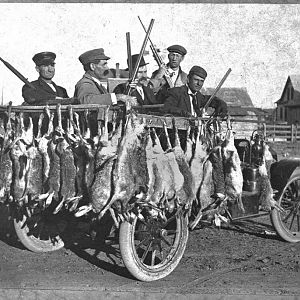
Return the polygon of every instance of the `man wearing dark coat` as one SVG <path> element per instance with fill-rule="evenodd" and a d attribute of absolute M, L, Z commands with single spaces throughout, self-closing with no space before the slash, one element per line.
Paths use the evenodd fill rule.
<path fill-rule="evenodd" d="M 187 51 L 183 46 L 179 45 L 173 45 L 167 48 L 169 52 L 168 57 L 168 61 L 167 65 L 163 65 L 157 70 L 153 72 L 148 86 L 152 88 L 157 99 L 160 103 L 164 103 L 165 100 L 168 94 L 168 89 L 175 87 L 179 87 L 186 84 L 187 80 L 187 74 L 181 69 L 180 65 L 186 55 Z M 168 80 L 165 79 L 168 77 Z"/>
<path fill-rule="evenodd" d="M 158 103 L 152 89 L 147 86 L 148 81 L 147 72 L 147 68 L 146 66 L 148 63 L 147 64 L 142 56 L 141 59 L 137 73 L 136 80 L 136 82 L 130 84 L 132 90 L 130 93 L 130 95 L 136 98 L 139 105 L 147 105 L 158 104 Z M 125 83 L 124 83 L 117 85 L 114 91 L 117 94 L 125 94 L 127 90 L 129 84 Z M 140 55 L 136 54 L 132 56 L 132 63 L 133 69 L 137 63 L 138 57 Z"/>
<path fill-rule="evenodd" d="M 164 110 L 169 113 L 182 116 L 189 117 L 193 117 L 201 116 L 201 108 L 203 108 L 211 96 L 207 95 L 203 95 L 200 91 L 207 76 L 207 72 L 203 68 L 199 66 L 193 66 L 189 72 L 188 76 L 188 80 L 187 84 L 180 87 L 175 87 L 169 90 L 168 96 L 164 104 Z M 227 114 L 227 104 L 222 100 L 216 97 L 215 96 L 208 106 L 215 109 L 214 113 L 215 115 L 224 116 Z"/>
<path fill-rule="evenodd" d="M 33 89 L 25 84 L 22 89 L 22 95 L 26 103 L 32 105 L 46 105 L 49 100 L 57 100 L 69 97 L 68 96 L 66 89 L 62 87 L 55 84 L 52 80 L 55 74 L 55 62 L 56 54 L 52 52 L 42 52 L 34 55 L 32 59 L 36 65 L 36 70 L 39 74 L 39 78 L 31 83 L 37 89 Z"/>

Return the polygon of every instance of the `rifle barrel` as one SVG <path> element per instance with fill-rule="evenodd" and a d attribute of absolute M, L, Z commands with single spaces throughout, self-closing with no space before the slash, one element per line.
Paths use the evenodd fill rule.
<path fill-rule="evenodd" d="M 136 64 L 134 67 L 132 77 L 130 78 L 130 82 L 133 82 L 135 79 L 137 74 L 141 59 L 145 50 L 149 36 L 153 26 L 154 20 L 155 19 L 151 19 L 149 26 L 140 51 L 139 54 Z M 131 90 L 130 85 L 129 87 L 126 94 L 129 95 Z"/>
<path fill-rule="evenodd" d="M 154 57 L 157 62 L 160 67 L 162 63 L 163 64 L 161 57 L 159 56 L 151 39 L 150 38 L 149 36 L 149 40 L 151 45 L 150 47 L 154 55 Z M 147 32 L 147 31 L 142 21 L 141 20 L 141 19 L 138 15 L 138 18 L 145 32 L 146 34 Z"/>
<path fill-rule="evenodd" d="M 7 68 L 13 73 L 22 81 L 31 88 L 35 90 L 37 88 L 29 82 L 22 74 L 18 71 L 9 63 L 0 57 L 0 59 Z"/>
<path fill-rule="evenodd" d="M 213 93 L 210 97 L 207 102 L 202 109 L 202 113 L 205 109 L 207 109 L 209 105 L 218 92 L 225 81 L 232 70 L 230 69 L 232 68 L 229 68 L 216 88 Z"/>
<path fill-rule="evenodd" d="M 129 78 L 133 77 L 132 76 L 132 72 L 133 68 L 132 64 L 131 47 L 130 38 L 130 34 L 128 31 L 126 34 L 127 51 L 128 66 L 129 74 Z"/>

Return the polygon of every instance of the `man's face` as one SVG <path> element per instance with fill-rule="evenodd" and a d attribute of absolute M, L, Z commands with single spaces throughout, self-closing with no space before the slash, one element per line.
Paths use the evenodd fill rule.
<path fill-rule="evenodd" d="M 147 84 L 147 68 L 146 66 L 142 66 L 140 67 L 139 67 L 136 78 L 138 81 L 139 82 L 143 84 Z"/>
<path fill-rule="evenodd" d="M 52 63 L 48 65 L 44 65 L 36 66 L 36 69 L 40 76 L 42 78 L 46 80 L 50 80 L 54 77 L 55 73 L 55 63 Z"/>
<path fill-rule="evenodd" d="M 182 63 L 183 57 L 181 54 L 175 52 L 171 52 L 168 54 L 169 64 L 172 69 L 177 69 L 180 65 L 181 61 Z"/>
<path fill-rule="evenodd" d="M 91 63 L 91 68 L 96 78 L 100 80 L 104 78 L 106 78 L 107 73 L 108 75 L 109 69 L 107 64 L 107 60 L 101 60 L 97 63 Z"/>
<path fill-rule="evenodd" d="M 204 80 L 204 79 L 197 75 L 193 74 L 189 75 L 188 76 L 188 82 L 189 88 L 190 88 L 192 92 L 196 92 L 200 91 L 203 86 Z"/>

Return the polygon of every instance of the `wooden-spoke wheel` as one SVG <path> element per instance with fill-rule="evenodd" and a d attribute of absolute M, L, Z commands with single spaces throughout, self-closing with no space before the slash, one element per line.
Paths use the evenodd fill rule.
<path fill-rule="evenodd" d="M 67 223 L 62 217 L 61 214 L 53 215 L 53 209 L 51 206 L 45 209 L 37 207 L 33 209 L 28 210 L 21 208 L 16 215 L 14 219 L 14 225 L 16 233 L 21 243 L 28 249 L 34 252 L 47 252 L 54 251 L 60 249 L 64 247 L 64 243 L 61 237 L 61 233 L 66 229 Z"/>
<path fill-rule="evenodd" d="M 275 209 L 272 210 L 271 217 L 272 222 L 275 229 L 279 236 L 286 241 L 291 242 L 300 242 L 300 172 L 297 172 L 290 177 L 287 183 L 282 191 L 279 196 L 278 203 L 284 210 L 284 212 L 281 212 Z"/>
<path fill-rule="evenodd" d="M 154 217 L 142 213 L 131 222 L 126 221 L 121 224 L 120 231 L 120 251 L 125 265 L 131 274 L 136 278 L 142 281 L 153 281 L 163 278 L 168 275 L 176 268 L 182 257 L 188 240 L 188 217 L 181 210 L 176 213 L 166 215 L 166 219 L 163 219 L 158 216 Z"/>

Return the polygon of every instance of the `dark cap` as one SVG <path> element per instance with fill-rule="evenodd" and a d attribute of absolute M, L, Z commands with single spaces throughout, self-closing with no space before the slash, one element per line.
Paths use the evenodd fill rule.
<path fill-rule="evenodd" d="M 190 69 L 189 74 L 189 75 L 193 75 L 194 74 L 200 77 L 201 77 L 204 81 L 207 76 L 207 73 L 202 67 L 198 66 L 194 66 Z"/>
<path fill-rule="evenodd" d="M 173 52 L 178 53 L 184 56 L 185 54 L 186 56 L 187 51 L 183 46 L 177 45 L 173 45 L 171 46 L 166 49 L 170 52 Z"/>
<path fill-rule="evenodd" d="M 131 56 L 132 60 L 132 65 L 133 69 L 134 69 L 138 59 L 139 54 L 135 54 Z M 149 63 L 146 63 L 143 57 L 142 55 L 139 66 L 140 67 L 147 65 Z M 127 64 L 129 64 L 128 59 L 127 60 Z"/>
<path fill-rule="evenodd" d="M 56 59 L 56 54 L 52 52 L 42 52 L 34 55 L 32 59 L 38 67 L 39 66 L 44 65 L 48 65 L 54 63 L 55 57 Z"/>
<path fill-rule="evenodd" d="M 98 60 L 107 60 L 111 59 L 104 54 L 104 49 L 102 48 L 98 48 L 100 49 L 95 49 L 85 52 L 79 56 L 79 61 L 84 65 L 94 62 Z"/>

